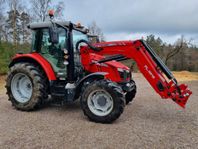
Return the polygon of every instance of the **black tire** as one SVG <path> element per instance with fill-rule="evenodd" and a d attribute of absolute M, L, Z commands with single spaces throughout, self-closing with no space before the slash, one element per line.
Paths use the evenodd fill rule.
<path fill-rule="evenodd" d="M 133 84 L 133 89 L 129 92 L 126 93 L 125 97 L 126 105 L 127 105 L 131 102 L 132 102 L 135 97 L 137 90 L 137 88 L 135 83 L 132 79 L 131 81 Z"/>
<path fill-rule="evenodd" d="M 40 68 L 33 65 L 35 64 L 29 63 L 17 63 L 11 67 L 7 77 L 6 84 L 7 94 L 13 106 L 17 109 L 23 111 L 30 111 L 35 109 L 41 106 L 44 101 L 48 96 L 48 92 L 47 91 L 48 87 L 47 86 L 46 78 L 47 77 L 43 76 L 42 70 L 38 69 Z M 24 103 L 22 102 L 17 101 L 14 96 L 11 89 L 11 85 L 13 77 L 19 73 L 22 74 L 26 75 L 30 80 L 32 84 L 32 92 L 31 96 L 28 101 Z"/>
<path fill-rule="evenodd" d="M 99 81 L 95 81 L 88 85 L 83 92 L 81 98 L 81 106 L 84 113 L 90 120 L 99 123 L 110 123 L 114 121 L 119 118 L 119 117 L 123 112 L 125 104 L 124 94 L 120 86 L 119 86 L 115 83 L 112 82 L 108 80 L 97 80 Z M 113 106 L 112 109 L 108 115 L 102 116 L 97 115 L 93 113 L 90 109 L 88 105 L 88 98 L 90 94 L 97 90 L 103 90 L 109 94 L 107 95 L 110 95 L 113 102 Z"/>

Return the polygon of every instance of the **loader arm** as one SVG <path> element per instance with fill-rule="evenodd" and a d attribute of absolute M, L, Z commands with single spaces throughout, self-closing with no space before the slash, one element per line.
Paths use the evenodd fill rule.
<path fill-rule="evenodd" d="M 81 56 L 85 58 L 86 56 L 86 61 L 84 61 L 83 65 L 88 65 L 93 64 L 91 58 L 90 60 L 88 54 L 92 53 L 100 55 L 116 55 L 118 56 L 118 60 L 121 59 L 133 59 L 137 64 L 139 69 L 144 76 L 153 88 L 161 97 L 165 99 L 169 98 L 171 99 L 179 105 L 184 108 L 186 104 L 188 99 L 192 93 L 185 84 L 178 85 L 177 81 L 173 75 L 167 67 L 150 46 L 146 44 L 146 42 L 142 40 L 137 40 L 135 41 L 125 41 L 111 42 L 107 42 L 96 44 L 94 46 L 99 49 L 97 50 L 93 49 L 86 46 L 81 47 Z M 109 60 L 104 60 L 106 59 L 99 61 L 99 63 L 104 63 Z"/>

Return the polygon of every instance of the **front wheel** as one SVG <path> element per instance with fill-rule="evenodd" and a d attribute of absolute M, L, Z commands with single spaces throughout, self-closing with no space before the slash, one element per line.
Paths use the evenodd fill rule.
<path fill-rule="evenodd" d="M 95 81 L 85 88 L 81 98 L 81 106 L 85 115 L 91 120 L 95 122 L 104 123 L 110 123 L 117 119 L 122 113 L 124 109 L 125 102 L 124 101 L 124 94 L 121 88 L 116 84 L 108 80 L 98 80 L 100 81 Z"/>
<path fill-rule="evenodd" d="M 137 90 L 136 84 L 135 81 L 131 80 L 132 87 L 131 85 L 132 90 L 128 92 L 127 91 L 125 97 L 126 103 L 127 106 L 130 102 L 132 102 L 135 97 Z"/>

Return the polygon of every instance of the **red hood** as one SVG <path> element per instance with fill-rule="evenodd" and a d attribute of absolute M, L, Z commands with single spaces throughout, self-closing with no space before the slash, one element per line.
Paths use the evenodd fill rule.
<path fill-rule="evenodd" d="M 109 61 L 104 63 L 106 64 L 113 67 L 118 68 L 120 68 L 126 70 L 130 70 L 128 67 L 121 63 L 116 61 Z M 97 54 L 91 53 L 90 54 L 92 61 L 98 61 L 106 57 Z"/>

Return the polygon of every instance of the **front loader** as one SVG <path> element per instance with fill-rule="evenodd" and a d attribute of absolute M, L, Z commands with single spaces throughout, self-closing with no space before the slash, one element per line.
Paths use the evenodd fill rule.
<path fill-rule="evenodd" d="M 32 48 L 30 53 L 26 54 L 16 54 L 10 64 L 10 70 L 7 77 L 6 86 L 8 97 L 14 107 L 19 110 L 26 111 L 31 111 L 41 107 L 48 99 L 50 95 L 53 100 L 55 100 L 62 104 L 70 103 L 79 99 L 84 113 L 90 120 L 101 123 L 110 123 L 117 119 L 122 113 L 126 104 L 132 101 L 136 94 L 136 84 L 132 77 L 132 72 L 128 67 L 121 63 L 124 60 L 133 59 L 137 64 L 139 69 L 156 92 L 163 98 L 171 99 L 184 109 L 188 99 L 192 93 L 185 84 L 179 85 L 173 75 L 167 67 L 148 44 L 144 40 L 128 41 L 106 42 L 91 44 L 89 38 L 94 36 L 88 34 L 88 30 L 79 24 L 74 24 L 70 22 L 57 22 L 52 19 L 48 22 L 34 23 L 27 26 L 32 30 L 33 34 Z M 50 14 L 51 18 L 54 16 Z"/>

